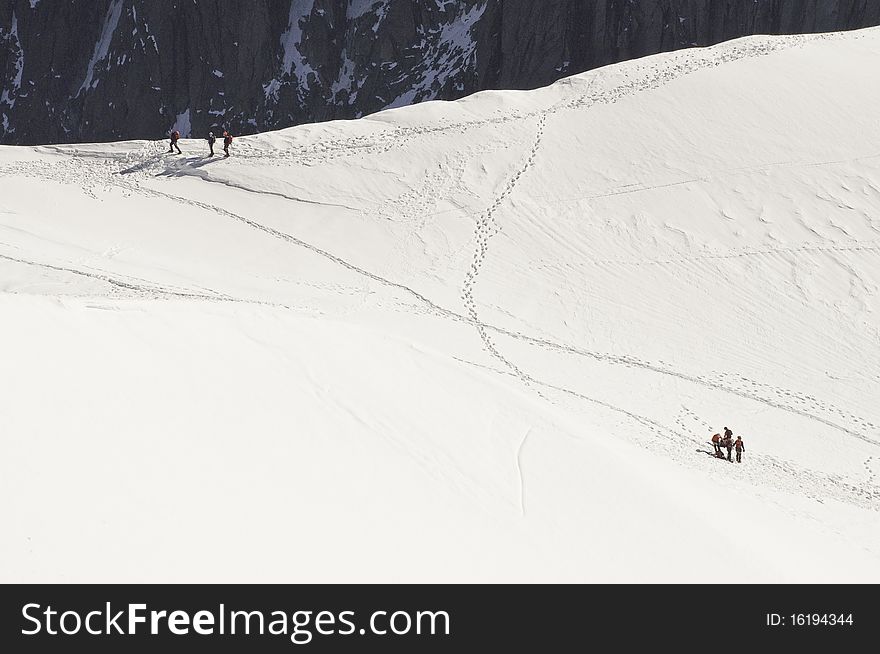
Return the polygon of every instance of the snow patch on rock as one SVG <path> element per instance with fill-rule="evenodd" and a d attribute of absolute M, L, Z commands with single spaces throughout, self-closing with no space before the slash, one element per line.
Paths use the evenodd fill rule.
<path fill-rule="evenodd" d="M 288 28 L 282 35 L 281 40 L 283 52 L 282 69 L 282 74 L 289 74 L 301 81 L 302 85 L 308 88 L 308 74 L 314 71 L 305 58 L 300 49 L 303 37 L 302 22 L 307 20 L 311 14 L 314 6 L 314 0 L 307 0 L 304 5 L 296 2 L 292 3 L 289 18 Z"/>
<path fill-rule="evenodd" d="M 456 13 L 452 19 L 438 30 L 430 31 L 424 34 L 420 49 L 424 52 L 421 68 L 421 79 L 413 83 L 409 89 L 390 103 L 387 108 L 394 108 L 436 98 L 441 87 L 452 77 L 475 67 L 475 52 L 477 44 L 472 35 L 472 29 L 485 13 L 488 2 L 473 7 L 469 10 Z"/>
<path fill-rule="evenodd" d="M 11 110 L 15 104 L 21 84 L 24 66 L 24 54 L 18 34 L 18 25 L 17 16 L 13 10 L 10 32 L 7 38 L 14 43 L 13 48 L 15 52 L 15 58 L 13 66 L 15 72 L 10 82 L 10 86 L 4 89 L 0 97 L 0 104 L 7 104 Z M 4 119 L 4 132 L 6 129 L 7 121 Z"/>
<path fill-rule="evenodd" d="M 180 133 L 182 138 L 190 138 L 192 134 L 191 110 L 188 108 L 187 110 L 181 113 L 176 116 L 175 127 Z"/>
<path fill-rule="evenodd" d="M 95 69 L 96 65 L 105 59 L 108 55 L 114 34 L 117 29 L 123 6 L 122 0 L 113 0 L 107 12 L 101 34 L 97 42 L 90 61 L 87 68 L 86 76 L 77 94 L 78 97 L 83 91 L 94 87 L 99 82 L 95 78 Z"/>

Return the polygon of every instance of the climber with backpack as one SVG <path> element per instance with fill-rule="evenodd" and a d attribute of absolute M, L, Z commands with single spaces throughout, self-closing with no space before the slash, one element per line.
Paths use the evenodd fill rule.
<path fill-rule="evenodd" d="M 224 137 L 224 147 L 225 157 L 230 157 L 229 151 L 229 147 L 232 143 L 233 139 L 232 135 L 227 131 L 224 131 L 223 135 Z"/>
<path fill-rule="evenodd" d="M 170 133 L 170 142 L 169 153 L 173 153 L 176 148 L 178 154 L 182 154 L 182 153 L 177 143 L 180 138 L 180 132 L 175 129 Z"/>
<path fill-rule="evenodd" d="M 210 155 L 211 157 L 215 156 L 214 150 L 213 146 L 216 141 L 216 139 L 213 132 L 209 132 L 207 139 L 210 150 Z"/>
<path fill-rule="evenodd" d="M 732 437 L 733 433 L 729 429 L 725 428 L 725 434 L 721 442 L 722 447 L 727 450 L 727 460 L 732 462 L 732 451 L 734 446 Z"/>
<path fill-rule="evenodd" d="M 721 447 L 722 436 L 718 433 L 715 433 L 711 439 L 712 444 L 714 448 L 714 452 L 715 456 L 719 458 L 723 458 Z"/>
<path fill-rule="evenodd" d="M 736 452 L 736 462 L 741 464 L 742 453 L 745 449 L 744 447 L 744 443 L 741 437 L 737 435 L 736 441 L 735 439 L 734 445 Z"/>

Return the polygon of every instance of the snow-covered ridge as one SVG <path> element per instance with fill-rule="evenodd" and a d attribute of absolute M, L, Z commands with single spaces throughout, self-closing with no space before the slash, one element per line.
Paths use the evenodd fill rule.
<path fill-rule="evenodd" d="M 880 54 L 880 29 L 817 37 L 758 37 L 610 66 L 531 92 L 484 92 L 454 103 L 435 102 L 383 112 L 368 119 L 306 126 L 234 140 L 230 159 L 209 158 L 204 141 L 184 138 L 179 157 L 162 141 L 0 149 L 0 354 L 8 373 L 0 378 L 5 462 L 0 477 L 12 489 L 28 488 L 20 504 L 1 508 L 3 580 L 89 580 L 258 581 L 874 581 L 880 579 L 880 414 L 875 403 L 880 387 L 880 159 L 877 85 L 866 83 Z M 727 425 L 747 442 L 743 464 L 713 459 L 708 437 Z M 717 552 L 737 565 L 707 565 Z M 181 501 L 200 510 L 180 515 Z"/>
<path fill-rule="evenodd" d="M 604 3 L 587 0 L 506 3 L 502 0 L 321 0 L 290 0 L 250 3 L 246 18 L 223 0 L 159 3 L 149 0 L 106 0 L 99 2 L 8 3 L 0 11 L 0 92 L 15 102 L 0 104 L 0 144 L 43 144 L 154 138 L 171 130 L 173 118 L 189 110 L 194 134 L 230 129 L 240 135 L 307 123 L 356 118 L 413 102 L 459 99 L 482 89 L 536 89 L 571 74 L 652 53 L 721 42 L 749 34 L 831 32 L 880 24 L 880 3 L 857 0 L 705 0 L 671 3 L 667 0 Z M 55 34 L 76 34 L 77 38 L 57 40 Z M 9 37 L 17 20 L 17 38 Z"/>

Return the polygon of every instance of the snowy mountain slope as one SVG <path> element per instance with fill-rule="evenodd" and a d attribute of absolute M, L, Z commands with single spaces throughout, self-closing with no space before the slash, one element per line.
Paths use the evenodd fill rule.
<path fill-rule="evenodd" d="M 183 140 L 184 157 L 162 153 L 168 144 L 141 142 L 0 150 L 0 342 L 3 493 L 3 580 L 353 581 L 877 581 L 880 577 L 880 358 L 877 307 L 880 277 L 880 125 L 874 116 L 880 92 L 871 75 L 880 54 L 880 29 L 817 37 L 761 37 L 634 61 L 567 79 L 537 92 L 485 92 L 465 100 L 397 109 L 364 120 L 308 126 L 236 140 L 230 160 L 207 159 L 203 142 Z M 741 466 L 711 458 L 708 437 L 726 425 L 745 438 L 747 450 Z"/>

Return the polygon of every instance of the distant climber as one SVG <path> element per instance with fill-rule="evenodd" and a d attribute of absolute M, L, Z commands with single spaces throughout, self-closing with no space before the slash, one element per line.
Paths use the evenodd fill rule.
<path fill-rule="evenodd" d="M 180 132 L 175 129 L 170 134 L 170 142 L 169 153 L 173 153 L 176 148 L 178 154 L 182 154 L 182 153 L 177 143 L 180 138 Z"/>
<path fill-rule="evenodd" d="M 232 135 L 228 131 L 224 131 L 223 135 L 224 137 L 224 146 L 225 158 L 230 156 L 229 152 L 229 148 L 232 143 L 233 139 Z"/>
<path fill-rule="evenodd" d="M 732 451 L 734 446 L 732 436 L 732 432 L 725 428 L 725 435 L 722 439 L 721 444 L 727 451 L 727 460 L 732 462 Z"/>
<path fill-rule="evenodd" d="M 721 447 L 721 442 L 722 438 L 720 434 L 716 433 L 710 438 L 714 449 L 716 457 L 723 458 Z"/>
<path fill-rule="evenodd" d="M 734 445 L 736 452 L 736 462 L 741 463 L 742 452 L 744 452 L 744 444 L 741 437 L 737 435 L 736 441 L 735 439 Z"/>
<path fill-rule="evenodd" d="M 209 132 L 207 139 L 210 151 L 210 155 L 211 157 L 215 156 L 214 149 L 214 143 L 216 142 L 216 138 L 213 133 L 214 132 Z"/>

